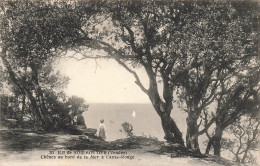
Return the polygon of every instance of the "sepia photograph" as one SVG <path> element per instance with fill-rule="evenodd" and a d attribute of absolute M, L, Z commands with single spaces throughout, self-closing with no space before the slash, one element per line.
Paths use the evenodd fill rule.
<path fill-rule="evenodd" d="M 113 166 L 236 166 L 260 166 L 260 51 L 259 46 L 260 0 L 20 0 L 0 0 L 0 166 Z"/>

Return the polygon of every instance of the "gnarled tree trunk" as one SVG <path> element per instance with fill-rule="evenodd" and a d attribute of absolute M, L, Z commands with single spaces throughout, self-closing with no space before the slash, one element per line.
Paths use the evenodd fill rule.
<path fill-rule="evenodd" d="M 48 130 L 52 130 L 54 129 L 54 125 L 49 115 L 48 116 L 48 111 L 46 106 L 45 99 L 42 88 L 41 87 L 39 83 L 39 75 L 38 70 L 39 70 L 37 66 L 33 65 L 31 65 L 32 73 L 33 84 L 35 89 L 35 92 L 37 100 L 38 106 L 42 113 L 45 120 L 45 125 L 44 123 L 46 129 Z"/>
<path fill-rule="evenodd" d="M 191 149 L 198 153 L 200 153 L 200 150 L 198 140 L 198 129 L 197 120 L 198 118 L 196 116 L 191 113 L 190 113 L 186 119 L 187 127 L 186 140 L 186 144 L 187 148 Z"/>
<path fill-rule="evenodd" d="M 175 122 L 170 116 L 169 114 L 163 114 L 160 116 L 161 120 L 163 129 L 165 134 L 164 139 L 168 141 L 169 142 L 178 143 L 184 146 L 184 142 L 183 140 L 181 131 L 180 131 Z"/>
<path fill-rule="evenodd" d="M 161 102 L 161 100 L 156 100 L 156 96 L 158 95 L 152 96 L 154 95 L 149 95 L 150 98 L 152 102 L 154 108 L 158 115 L 160 116 L 161 120 L 162 127 L 165 135 L 164 138 L 167 142 L 175 143 L 179 143 L 179 144 L 184 146 L 184 142 L 182 136 L 182 134 L 177 125 L 173 119 L 170 115 L 172 108 L 172 104 L 167 105 Z"/>
<path fill-rule="evenodd" d="M 220 156 L 221 148 L 221 142 L 224 129 L 223 129 L 219 126 L 217 125 L 215 130 L 214 139 L 213 138 L 214 142 L 213 140 L 214 155 L 216 155 Z"/>
<path fill-rule="evenodd" d="M 173 93 L 171 88 L 169 87 L 167 79 L 165 77 L 161 77 L 163 78 L 164 87 L 163 91 L 163 95 L 165 102 L 161 100 L 158 90 L 156 79 L 156 75 L 152 72 L 152 70 L 147 67 L 146 70 L 148 75 L 150 79 L 150 83 L 149 90 L 145 93 L 147 93 L 150 99 L 153 106 L 157 113 L 160 117 L 165 136 L 164 137 L 168 142 L 177 143 L 184 146 L 184 142 L 182 136 L 182 134 L 174 120 L 172 119 L 170 115 L 173 108 L 172 102 L 173 100 Z"/>
<path fill-rule="evenodd" d="M 205 154 L 209 154 L 211 147 L 212 145 L 213 147 L 213 138 L 210 138 L 207 144 L 206 151 L 205 149 Z"/>
<path fill-rule="evenodd" d="M 224 129 L 225 128 L 223 128 L 217 124 L 216 127 L 214 135 L 210 139 L 207 145 L 205 153 L 208 154 L 209 154 L 211 147 L 213 147 L 214 151 L 214 155 L 220 156 L 221 152 L 221 142 Z"/>

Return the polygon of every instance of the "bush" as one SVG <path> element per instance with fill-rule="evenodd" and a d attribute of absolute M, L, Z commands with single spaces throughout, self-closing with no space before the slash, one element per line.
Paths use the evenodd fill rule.
<path fill-rule="evenodd" d="M 118 131 L 123 132 L 128 136 L 126 137 L 132 137 L 133 135 L 133 127 L 130 123 L 126 122 L 122 123 L 121 125 L 123 129 L 124 130 L 121 129 Z"/>

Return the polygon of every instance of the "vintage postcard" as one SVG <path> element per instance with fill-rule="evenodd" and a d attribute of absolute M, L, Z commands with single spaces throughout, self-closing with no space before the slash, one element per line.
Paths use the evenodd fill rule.
<path fill-rule="evenodd" d="M 130 166 L 155 165 L 215 166 L 246 165 L 259 165 L 260 117 L 259 105 L 260 89 L 259 26 L 259 1 L 255 0 L 220 1 L 156 0 L 37 0 L 20 1 L 2 0 L 0 6 L 0 166 L 18 165 L 99 166 L 107 165 Z"/>

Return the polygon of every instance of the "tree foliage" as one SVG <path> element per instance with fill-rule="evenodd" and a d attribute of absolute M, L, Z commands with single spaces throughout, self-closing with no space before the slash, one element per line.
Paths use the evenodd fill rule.
<path fill-rule="evenodd" d="M 49 118 L 53 125 L 53 129 L 58 130 L 62 130 L 66 131 L 72 124 L 73 118 L 78 115 L 81 114 L 88 109 L 88 105 L 85 103 L 84 99 L 76 96 L 67 97 L 63 91 L 64 87 L 68 84 L 68 78 L 60 75 L 59 72 L 54 71 L 51 65 L 45 65 L 39 72 L 39 86 L 41 89 L 43 95 L 44 105 L 46 109 L 47 117 L 45 118 Z M 12 127 L 33 128 L 31 127 L 40 128 L 44 128 L 44 127 L 39 119 L 40 118 L 35 111 L 35 105 L 32 104 L 30 98 L 25 94 L 21 93 L 20 89 L 17 89 L 16 86 L 11 86 L 10 94 L 1 94 L 1 106 L 3 125 L 9 124 L 8 121 L 12 120 L 18 122 L 6 126 Z M 30 82 L 32 81 L 31 72 L 27 71 L 28 72 L 21 71 L 15 78 L 21 78 L 26 83 L 28 90 L 29 88 L 33 94 L 35 86 Z M 33 96 L 36 101 L 39 97 L 37 96 Z M 8 81 L 12 84 L 11 80 Z"/>
<path fill-rule="evenodd" d="M 121 124 L 121 125 L 123 129 L 118 130 L 121 132 L 124 132 L 125 133 L 127 137 L 132 137 L 133 135 L 133 128 L 132 124 L 128 123 L 129 122 L 125 122 Z"/>
<path fill-rule="evenodd" d="M 42 123 L 46 122 L 45 114 L 47 109 L 42 99 L 43 92 L 39 84 L 39 71 L 50 61 L 57 57 L 65 56 L 68 51 L 74 52 L 73 58 L 82 59 L 113 58 L 135 77 L 135 81 L 142 91 L 148 95 L 155 110 L 160 117 L 166 140 L 184 145 L 182 134 L 177 125 L 170 115 L 173 109 L 173 102 L 178 99 L 182 109 L 188 113 L 186 142 L 188 147 L 199 152 L 198 136 L 206 132 L 220 115 L 216 109 L 211 119 L 204 118 L 204 129 L 199 130 L 202 125 L 198 121 L 200 117 L 209 115 L 208 106 L 223 97 L 232 101 L 228 103 L 234 105 L 246 92 L 239 86 L 247 86 L 243 89 L 250 89 L 250 83 L 244 85 L 238 84 L 240 77 L 236 77 L 245 72 L 250 75 L 259 64 L 258 59 L 258 18 L 259 3 L 255 1 L 244 2 L 240 1 L 218 1 L 214 2 L 200 1 L 193 2 L 183 1 L 101 1 L 97 2 L 87 1 L 74 1 L 68 2 L 62 1 L 10 2 L 2 2 L 1 28 L 2 52 L 1 57 L 13 82 L 20 91 L 28 97 L 38 110 L 39 117 L 43 118 Z M 32 83 L 31 89 L 23 84 L 16 72 L 22 68 L 31 71 Z M 148 87 L 144 86 L 135 69 L 140 67 L 144 68 L 149 79 Z M 39 97 L 36 101 L 30 94 L 33 89 Z M 230 109 L 221 109 L 226 113 L 232 112 L 234 106 Z M 173 94 L 176 90 L 179 97 L 175 99 Z M 10 68 L 16 64 L 20 64 L 14 69 Z M 159 85 L 163 87 L 162 93 L 159 89 Z M 245 109 L 236 109 L 240 112 Z M 222 95 L 228 91 L 233 92 Z"/>
<path fill-rule="evenodd" d="M 259 119 L 259 114 L 258 117 L 243 116 L 233 124 L 232 125 L 228 127 L 227 131 L 230 135 L 232 137 L 226 138 L 222 141 L 223 150 L 224 149 L 226 149 L 230 151 L 233 155 L 236 162 L 245 164 L 243 163 L 255 164 L 256 160 L 255 158 L 254 151 L 258 151 L 259 149 L 259 134 L 260 136 L 259 127 L 260 124 Z"/>

